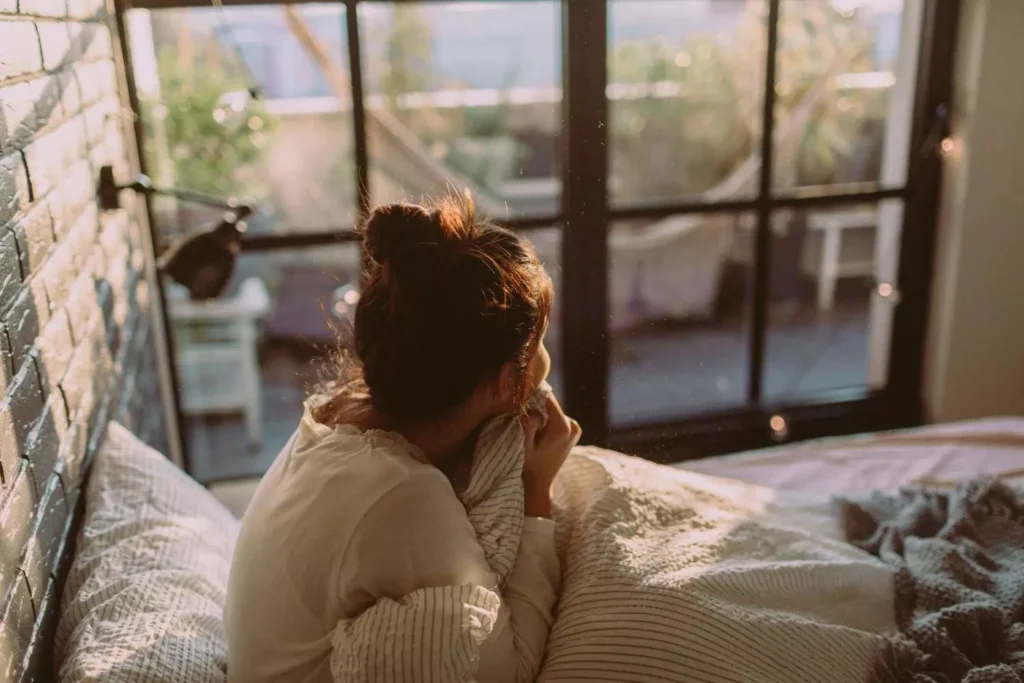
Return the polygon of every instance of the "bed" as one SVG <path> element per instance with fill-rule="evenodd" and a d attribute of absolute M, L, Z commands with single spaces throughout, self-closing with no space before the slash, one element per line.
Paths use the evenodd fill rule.
<path fill-rule="evenodd" d="M 124 546 L 125 536 L 138 533 L 164 545 L 149 560 L 178 573 L 173 588 L 189 594 L 166 602 L 171 608 L 187 607 L 187 620 L 168 620 L 151 608 L 145 619 L 188 625 L 190 647 L 174 646 L 176 660 L 165 671 L 153 670 L 153 681 L 170 672 L 179 680 L 216 680 L 223 672 L 223 647 L 219 642 L 218 606 L 237 522 L 224 506 L 241 515 L 256 482 L 239 482 L 214 488 L 213 494 L 225 504 L 218 503 L 157 453 L 133 442 L 128 431 L 113 425 L 104 439 L 93 439 L 87 464 L 94 454 L 114 450 L 124 460 L 91 473 L 80 497 L 55 522 L 46 495 L 5 503 L 3 514 L 5 537 L 23 542 L 23 552 L 1 569 L 13 577 L 3 609 L 0 631 L 0 681 L 58 681 L 54 658 L 55 644 L 59 644 L 58 655 L 66 659 L 76 644 L 74 636 L 94 627 L 77 623 L 105 611 L 120 613 L 138 603 L 112 604 L 110 586 L 126 577 L 96 574 L 102 559 L 97 542 Z M 1024 418 L 998 418 L 884 434 L 830 439 L 686 463 L 677 466 L 697 472 L 825 497 L 922 481 L 942 486 L 954 479 L 989 473 L 1024 482 Z M 86 513 L 85 498 L 106 499 L 103 515 L 132 517 L 131 525 L 118 523 L 116 533 L 88 533 L 97 513 Z M 80 670 L 62 681 L 122 680 L 105 669 Z M 94 628 L 90 647 L 99 648 L 115 632 L 102 633 L 98 641 Z M 33 590 L 29 575 L 46 577 L 41 593 Z M 118 495 L 118 489 L 136 490 L 135 499 L 127 501 Z M 206 668 L 180 658 L 212 658 Z M 180 580 L 191 572 L 206 573 L 203 581 Z M 128 633 L 138 625 L 122 619 L 117 628 Z M 101 608 L 94 605 L 97 594 L 106 599 Z M 167 538 L 168 527 L 182 531 Z M 153 586 L 144 583 L 145 592 L 151 595 Z M 78 564 L 89 566 L 77 574 Z"/>
<path fill-rule="evenodd" d="M 1024 418 L 1005 417 L 921 428 L 883 434 L 833 438 L 681 463 L 674 467 L 778 488 L 827 495 L 862 492 L 876 488 L 893 488 L 922 479 L 938 483 L 983 474 L 1009 473 L 1012 480 L 1024 481 L 1024 449 Z M 237 516 L 242 515 L 258 481 L 253 478 L 215 484 L 211 488 L 213 495 Z"/>
<path fill-rule="evenodd" d="M 758 451 L 683 463 L 676 466 L 688 470 L 746 481 L 776 488 L 813 493 L 817 495 L 854 494 L 876 489 L 891 489 L 918 481 L 941 485 L 982 474 L 1005 474 L 1009 480 L 1024 481 L 1024 419 L 1007 417 L 928 427 L 883 434 L 836 438 L 807 442 Z"/>

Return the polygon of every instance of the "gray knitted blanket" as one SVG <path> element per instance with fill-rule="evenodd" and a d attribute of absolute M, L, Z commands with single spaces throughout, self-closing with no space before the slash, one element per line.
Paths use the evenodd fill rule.
<path fill-rule="evenodd" d="M 875 681 L 923 683 L 1024 683 L 1024 493 L 995 480 L 976 480 L 963 483 L 951 491 L 933 491 L 910 487 L 895 493 L 877 492 L 863 498 L 836 500 L 847 541 L 877 556 L 896 570 L 896 616 L 901 632 L 888 643 L 877 665 Z"/>

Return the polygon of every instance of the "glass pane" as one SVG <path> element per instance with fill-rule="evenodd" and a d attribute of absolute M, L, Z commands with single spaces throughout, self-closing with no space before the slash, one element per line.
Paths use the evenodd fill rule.
<path fill-rule="evenodd" d="M 319 381 L 331 375 L 331 354 L 348 328 L 345 295 L 359 274 L 359 252 L 355 243 L 323 247 L 242 254 L 225 293 L 213 302 L 192 302 L 172 283 L 165 283 L 185 420 L 185 433 L 193 463 L 192 474 L 201 481 L 263 475 L 296 427 L 302 411 L 302 401 Z"/>
<path fill-rule="evenodd" d="M 829 390 L 885 385 L 891 320 L 898 293 L 894 288 L 900 230 L 902 225 L 902 203 L 896 199 L 877 204 L 849 204 L 802 211 L 781 210 L 773 219 L 769 321 L 766 339 L 764 392 L 767 399 L 800 399 Z"/>
<path fill-rule="evenodd" d="M 615 427 L 657 422 L 718 408 L 742 405 L 747 398 L 749 366 L 749 283 L 753 260 L 753 216 L 746 214 L 677 215 L 654 222 L 620 221 L 612 225 L 609 246 L 609 312 L 612 335 L 610 397 L 611 426 Z"/>
<path fill-rule="evenodd" d="M 555 214 L 559 209 L 561 185 L 556 142 L 561 123 L 560 2 L 546 0 L 526 2 L 393 4 L 369 3 L 359 4 L 360 34 L 363 52 L 371 176 L 370 185 L 373 203 L 437 196 L 454 189 L 470 188 L 480 211 L 496 218 L 527 214 Z"/>
<path fill-rule="evenodd" d="M 923 4 L 922 0 L 783 0 L 780 8 L 779 47 L 775 90 L 778 100 L 776 111 L 774 187 L 779 189 L 852 183 L 879 182 L 896 186 L 904 184 L 906 178 Z"/>
<path fill-rule="evenodd" d="M 756 192 L 759 170 L 758 158 L 766 56 L 764 0 L 610 0 L 609 5 L 609 55 L 610 179 L 611 202 L 622 205 L 658 199 L 722 201 L 748 198 Z"/>
<path fill-rule="evenodd" d="M 128 12 L 133 66 L 143 111 L 148 167 L 157 186 L 186 188 L 219 195 L 236 195 L 251 199 L 259 209 L 248 225 L 250 233 L 288 233 L 352 228 L 356 213 L 354 164 L 344 7 L 336 5 L 266 5 L 223 9 L 199 8 Z M 163 199 L 155 204 L 167 236 L 188 232 L 216 217 L 215 213 Z M 246 90 L 258 91 L 255 99 Z"/>

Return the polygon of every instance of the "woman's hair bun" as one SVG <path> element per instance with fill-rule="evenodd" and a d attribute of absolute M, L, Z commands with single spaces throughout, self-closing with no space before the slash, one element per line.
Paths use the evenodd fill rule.
<path fill-rule="evenodd" d="M 375 208 L 364 227 L 364 248 L 371 259 L 379 264 L 384 264 L 399 260 L 412 249 L 425 246 L 441 246 L 447 239 L 437 212 L 418 205 L 403 203 L 396 203 Z"/>

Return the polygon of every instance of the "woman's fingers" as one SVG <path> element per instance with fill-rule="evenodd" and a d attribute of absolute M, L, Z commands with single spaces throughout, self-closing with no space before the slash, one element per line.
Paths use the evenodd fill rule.
<path fill-rule="evenodd" d="M 557 401 L 550 395 L 547 402 L 547 423 L 537 437 L 553 443 L 565 443 L 570 448 L 576 445 L 581 437 L 582 431 L 579 423 L 566 415 Z"/>

